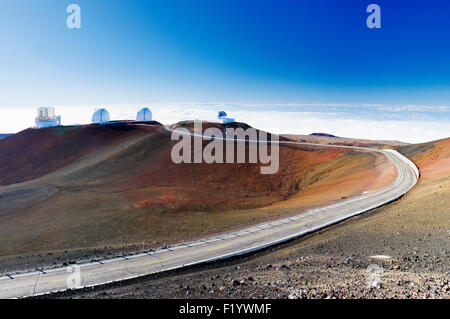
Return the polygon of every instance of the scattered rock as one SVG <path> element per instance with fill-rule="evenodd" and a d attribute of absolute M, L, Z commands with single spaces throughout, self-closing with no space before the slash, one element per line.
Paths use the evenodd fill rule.
<path fill-rule="evenodd" d="M 278 267 L 277 266 L 277 270 L 290 270 L 292 269 L 288 266 L 284 264 L 282 266 Z"/>

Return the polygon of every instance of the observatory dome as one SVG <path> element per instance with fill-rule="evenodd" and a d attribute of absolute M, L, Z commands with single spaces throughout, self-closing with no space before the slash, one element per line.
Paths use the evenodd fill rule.
<path fill-rule="evenodd" d="M 227 115 L 228 114 L 224 111 L 219 111 L 218 115 L 218 119 L 223 123 L 225 124 L 230 123 L 232 123 L 236 121 L 232 118 L 228 118 Z"/>
<path fill-rule="evenodd" d="M 95 111 L 92 117 L 92 122 L 95 123 L 102 124 L 110 121 L 110 115 L 108 111 L 106 109 L 102 108 Z"/>
<path fill-rule="evenodd" d="M 136 118 L 137 121 L 152 121 L 152 113 L 149 108 L 145 107 L 146 108 L 143 108 L 139 111 L 138 112 Z"/>
<path fill-rule="evenodd" d="M 219 111 L 218 115 L 218 119 L 226 118 L 227 117 L 227 113 L 224 111 Z"/>

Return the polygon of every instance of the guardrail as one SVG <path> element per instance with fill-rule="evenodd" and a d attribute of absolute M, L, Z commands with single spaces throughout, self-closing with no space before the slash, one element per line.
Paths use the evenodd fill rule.
<path fill-rule="evenodd" d="M 409 159 L 407 157 L 403 155 L 399 152 L 393 149 L 384 149 L 383 151 L 391 153 L 399 157 L 410 166 L 413 170 L 416 176 L 416 181 L 418 180 L 420 176 L 420 172 L 417 166 Z"/>

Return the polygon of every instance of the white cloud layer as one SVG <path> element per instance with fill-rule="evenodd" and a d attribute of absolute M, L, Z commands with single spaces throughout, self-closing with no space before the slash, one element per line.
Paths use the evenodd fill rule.
<path fill-rule="evenodd" d="M 350 118 L 337 114 L 322 112 L 280 111 L 262 111 L 257 107 L 220 106 L 210 105 L 186 104 L 182 105 L 155 105 L 150 107 L 153 113 L 154 119 L 165 124 L 169 124 L 184 120 L 198 119 L 214 121 L 218 110 L 222 108 L 232 117 L 241 122 L 245 122 L 254 127 L 275 133 L 296 134 L 310 134 L 314 132 L 327 133 L 343 137 L 383 140 L 396 140 L 413 143 L 419 143 L 449 137 L 450 127 L 450 121 L 420 120 L 403 121 L 397 120 L 375 120 L 368 118 Z M 36 115 L 36 108 L 22 108 L 20 109 L 4 109 L 0 111 L 0 133 L 14 133 L 34 125 L 34 119 Z M 63 125 L 90 123 L 95 107 L 77 106 L 66 106 L 64 107 L 56 107 L 56 113 L 61 115 Z M 139 107 L 133 106 L 114 105 L 107 107 L 111 114 L 111 119 L 134 119 Z"/>

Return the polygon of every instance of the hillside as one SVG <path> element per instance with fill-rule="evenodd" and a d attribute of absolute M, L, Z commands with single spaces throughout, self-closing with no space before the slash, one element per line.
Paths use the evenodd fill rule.
<path fill-rule="evenodd" d="M 445 139 L 433 142 L 415 145 L 408 145 L 396 148 L 401 152 L 415 162 L 420 169 L 421 177 L 421 184 L 424 184 L 429 181 L 435 182 L 450 175 L 450 138 Z"/>
<path fill-rule="evenodd" d="M 409 144 L 398 141 L 392 141 L 372 140 L 351 138 L 339 137 L 324 133 L 315 133 L 308 135 L 284 134 L 281 136 L 300 142 L 323 144 L 337 145 L 352 146 L 369 147 L 378 148 L 388 148 L 407 145 Z"/>
<path fill-rule="evenodd" d="M 110 126 L 100 127 L 97 125 L 87 125 L 85 126 L 72 126 L 38 129 L 30 128 L 14 135 L 7 139 L 0 141 L 0 153 L 3 155 L 0 161 L 0 185 L 7 185 L 37 178 L 63 167 L 93 152 L 100 150 L 105 147 L 137 135 L 143 132 L 139 129 L 131 126 L 111 127 Z"/>
<path fill-rule="evenodd" d="M 0 186 L 0 262 L 9 269 L 52 263 L 59 264 L 67 259 L 83 259 L 128 251 L 135 251 L 147 247 L 157 247 L 231 229 L 286 214 L 298 213 L 310 207 L 356 195 L 363 191 L 384 187 L 396 176 L 391 166 L 376 156 L 362 152 L 350 152 L 346 149 L 291 145 L 280 147 L 280 170 L 274 175 L 260 175 L 260 164 L 174 164 L 170 156 L 173 144 L 170 133 L 159 125 L 135 125 L 122 123 L 111 126 L 94 125 L 27 130 L 0 142 L 1 152 L 9 155 L 0 158 L 1 180 L 5 186 Z M 379 174 L 377 170 L 386 171 L 386 175 Z M 323 197 L 323 188 L 326 188 L 327 196 Z M 290 203 L 284 206 L 279 203 Z"/>

